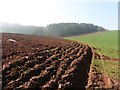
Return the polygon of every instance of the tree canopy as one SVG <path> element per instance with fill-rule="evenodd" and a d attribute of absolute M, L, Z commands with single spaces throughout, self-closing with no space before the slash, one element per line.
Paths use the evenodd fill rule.
<path fill-rule="evenodd" d="M 39 35 L 44 36 L 59 37 L 69 36 L 78 35 L 91 33 L 96 32 L 106 31 L 107 30 L 102 27 L 96 25 L 83 23 L 78 24 L 80 23 L 59 23 L 57 24 L 50 24 L 45 27 L 37 26 L 24 26 L 17 24 L 4 24 L 0 25 L 0 28 L 2 31 L 3 32 L 15 33 L 28 34 Z"/>

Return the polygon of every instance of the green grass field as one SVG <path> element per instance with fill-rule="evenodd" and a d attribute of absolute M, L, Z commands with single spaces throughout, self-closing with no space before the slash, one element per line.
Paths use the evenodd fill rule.
<path fill-rule="evenodd" d="M 118 78 L 120 79 L 119 69 L 118 71 L 119 67 L 118 69 L 118 62 L 116 61 L 112 61 L 98 60 L 94 59 L 92 62 L 92 66 L 95 67 L 96 67 L 96 69 L 100 72 L 104 73 L 105 75 L 109 75 L 111 77 L 115 79 L 119 79 Z"/>
<path fill-rule="evenodd" d="M 116 30 L 112 31 L 104 32 L 89 34 L 87 35 L 77 36 L 64 38 L 66 39 L 78 41 L 83 43 L 88 44 L 92 47 L 95 47 L 100 49 L 102 50 L 97 50 L 98 53 L 103 54 L 110 57 L 117 58 L 118 58 L 118 51 L 119 51 L 118 48 L 118 31 Z M 99 71 L 112 77 L 113 78 L 118 79 L 118 61 L 111 61 L 97 60 L 93 60 L 92 62 L 92 66 L 95 66 L 97 69 Z M 120 76 L 119 77 L 120 79 Z"/>
<path fill-rule="evenodd" d="M 78 41 L 83 43 L 88 44 L 91 46 L 96 47 L 101 49 L 101 51 L 99 50 L 98 52 L 107 56 L 114 57 L 114 58 L 118 58 L 118 31 L 116 30 L 114 31 L 104 32 L 91 34 L 89 35 L 90 34 L 86 35 L 79 36 L 73 37 L 69 37 L 65 39 L 68 39 Z"/>

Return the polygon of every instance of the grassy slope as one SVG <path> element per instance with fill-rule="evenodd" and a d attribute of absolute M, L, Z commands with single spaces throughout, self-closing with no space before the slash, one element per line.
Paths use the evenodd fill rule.
<path fill-rule="evenodd" d="M 72 37 L 65 38 L 68 39 L 78 41 L 79 41 L 83 43 L 89 44 L 91 46 L 102 49 L 96 52 L 99 52 L 97 53 L 103 54 L 107 56 L 114 57 L 114 58 L 118 58 L 118 31 L 116 30 L 117 31 L 112 31 L 99 33 L 87 35 Z M 93 59 L 92 66 L 95 66 L 99 71 L 108 75 L 115 78 L 116 80 L 118 77 L 118 63 L 116 60 L 115 62 L 111 61 L 98 60 L 94 60 Z"/>
<path fill-rule="evenodd" d="M 74 40 L 82 42 L 90 45 L 101 49 L 101 51 L 97 51 L 100 53 L 111 57 L 118 58 L 118 31 L 108 31 L 110 32 L 105 32 L 93 34 L 80 36 L 67 38 L 66 39 Z"/>

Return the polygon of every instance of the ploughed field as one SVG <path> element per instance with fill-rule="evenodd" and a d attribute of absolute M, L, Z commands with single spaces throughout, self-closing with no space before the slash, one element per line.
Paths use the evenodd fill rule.
<path fill-rule="evenodd" d="M 3 89 L 7 89 L 12 88 L 16 89 L 29 88 L 49 89 L 55 90 L 59 89 L 78 88 L 84 88 L 87 84 L 89 70 L 92 58 L 92 52 L 91 48 L 87 45 L 82 44 L 75 41 L 66 40 L 55 38 L 42 37 L 26 35 L 15 34 L 11 34 L 3 33 L 2 36 L 2 85 Z"/>

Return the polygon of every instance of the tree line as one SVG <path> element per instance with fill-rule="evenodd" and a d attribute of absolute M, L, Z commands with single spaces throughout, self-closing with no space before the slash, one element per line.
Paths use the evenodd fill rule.
<path fill-rule="evenodd" d="M 76 35 L 86 34 L 96 32 L 100 32 L 105 31 L 107 30 L 102 27 L 96 25 L 84 23 L 79 23 L 81 24 L 77 23 L 58 23 L 56 24 L 50 24 L 45 27 L 39 26 L 25 26 L 17 24 L 4 24 L 0 25 L 0 30 L 1 28 L 2 32 L 15 33 L 28 34 L 37 35 L 44 36 L 59 37 L 71 36 Z"/>

